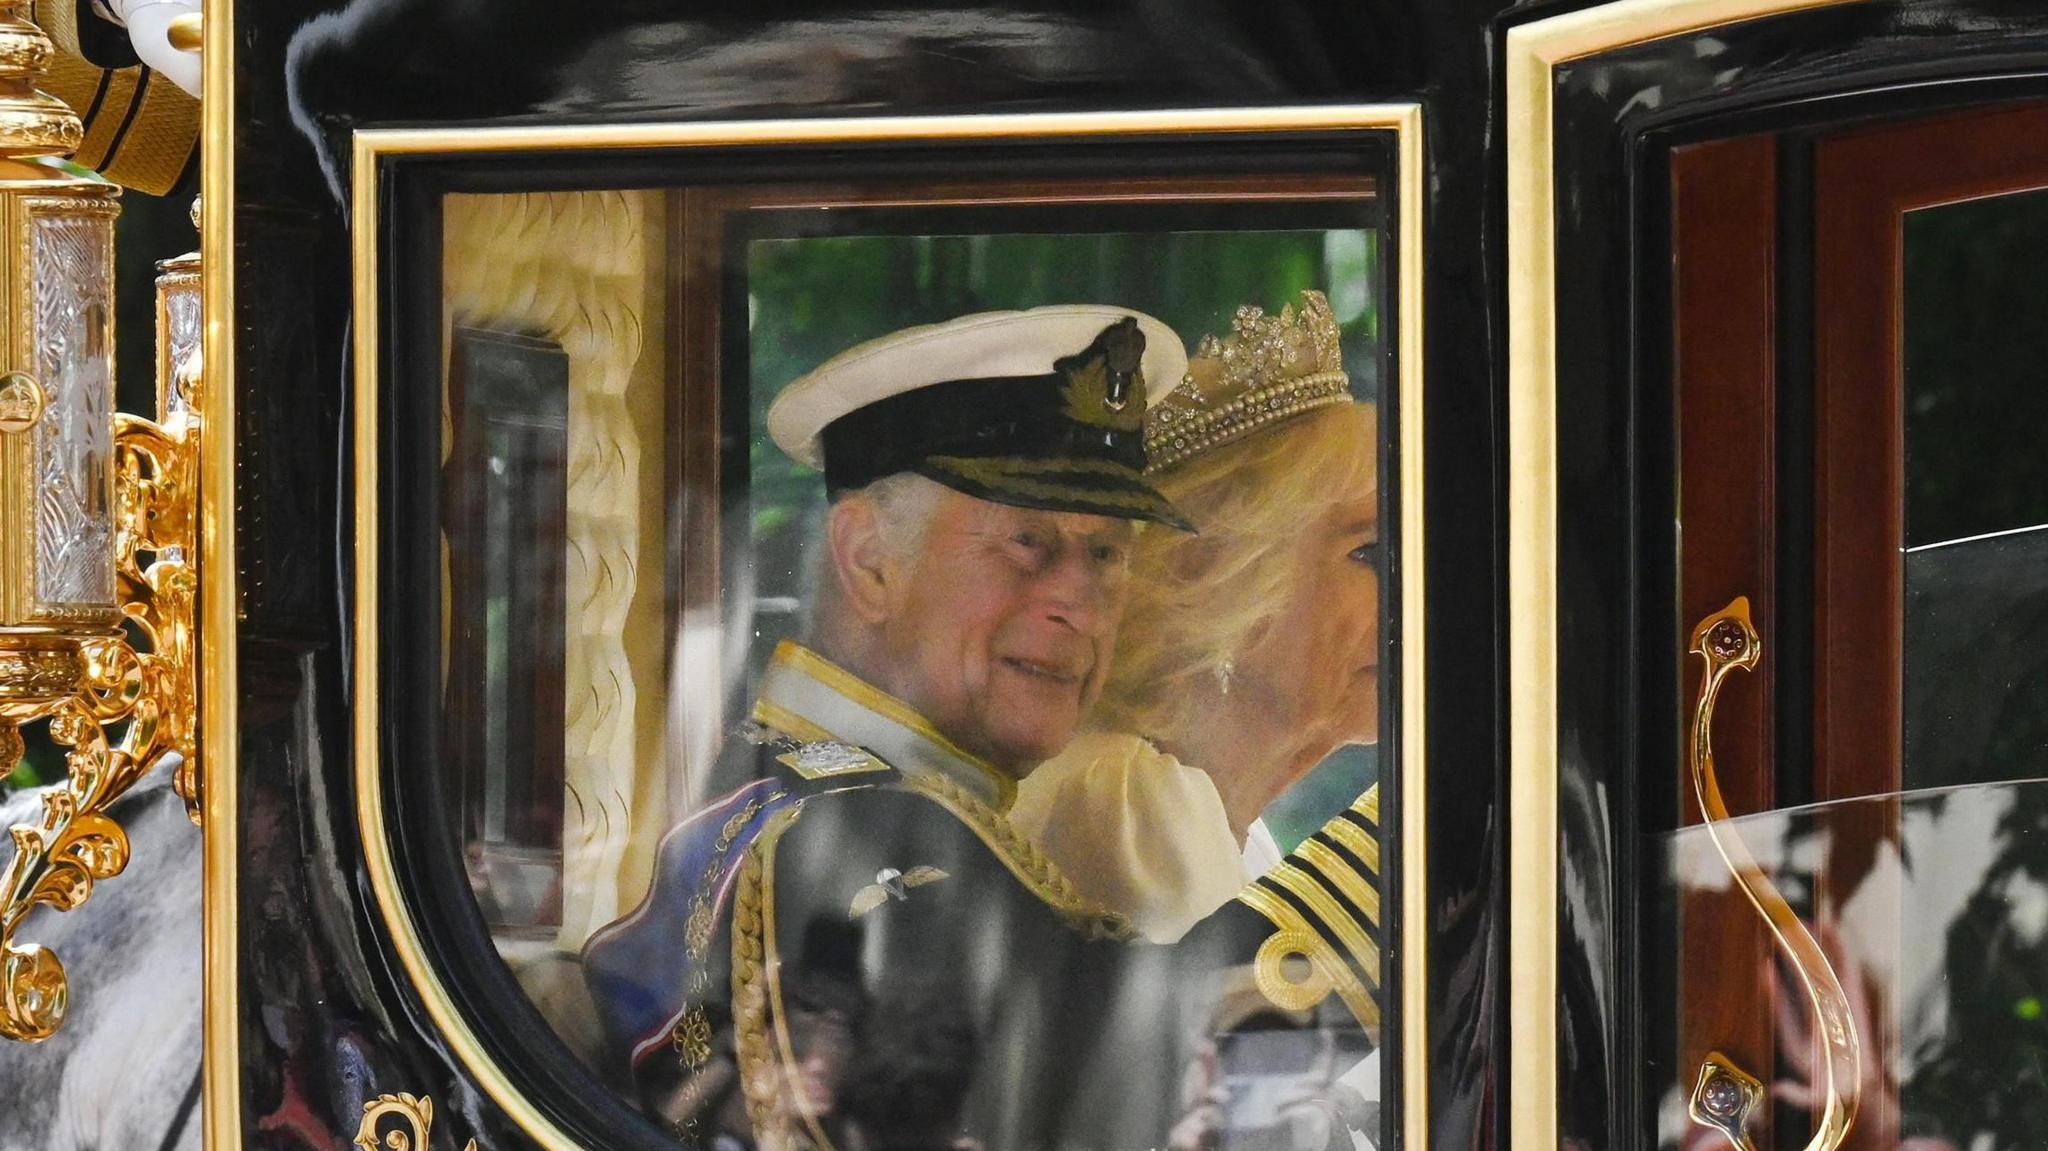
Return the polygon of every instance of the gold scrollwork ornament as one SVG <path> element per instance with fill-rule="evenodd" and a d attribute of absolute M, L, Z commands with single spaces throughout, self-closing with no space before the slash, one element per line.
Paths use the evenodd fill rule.
<path fill-rule="evenodd" d="M 0 433 L 17 434 L 29 430 L 39 421 L 45 406 L 45 397 L 40 386 L 34 378 L 26 373 L 15 371 L 0 375 Z"/>
<path fill-rule="evenodd" d="M 199 356 L 195 351 L 177 370 L 177 381 L 188 405 L 161 424 L 125 414 L 116 416 L 115 441 L 118 492 L 117 573 L 124 612 L 141 632 L 148 651 L 141 654 L 144 699 L 154 700 L 155 747 L 182 757 L 173 784 L 196 824 L 200 813 L 200 766 L 196 747 L 197 663 L 196 607 L 199 581 L 195 562 L 199 421 L 194 411 L 201 386 Z M 151 557 L 146 567 L 140 560 L 145 552 Z"/>
<path fill-rule="evenodd" d="M 351 1145 L 363 1151 L 427 1151 L 433 1123 L 432 1098 L 400 1093 L 381 1095 L 365 1103 L 363 1116 Z M 472 1138 L 465 1145 L 465 1151 L 476 1151 L 476 1141 Z"/>

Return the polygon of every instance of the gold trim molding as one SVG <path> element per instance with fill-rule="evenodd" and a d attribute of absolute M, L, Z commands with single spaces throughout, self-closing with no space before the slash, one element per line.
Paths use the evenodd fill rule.
<path fill-rule="evenodd" d="M 1552 93 L 1558 64 L 1660 39 L 1854 0 L 1619 0 L 1511 28 L 1505 42 L 1507 155 L 1508 421 L 1509 819 L 1509 1029 L 1517 1055 L 1509 1066 L 1510 1145 L 1518 1151 L 1549 1151 L 1558 1141 L 1558 797 L 1556 528 L 1557 524 L 1555 197 Z"/>
<path fill-rule="evenodd" d="M 17 703 L 31 703 L 73 694 L 84 686 L 86 674 L 84 654 L 77 645 L 63 642 L 38 643 L 25 641 L 0 646 L 0 706 Z M 20 749 L 11 745 L 20 739 L 14 734 L 7 749 L 0 751 L 0 764 L 10 764 L 20 757 Z"/>
<path fill-rule="evenodd" d="M 448 1045 L 493 1101 L 547 1151 L 575 1151 L 580 1145 L 517 1088 L 497 1058 L 485 1049 L 427 959 L 412 912 L 399 885 L 385 822 L 379 722 L 378 427 L 380 177 L 384 161 L 394 157 L 873 143 L 912 146 L 976 140 L 1251 135 L 1293 132 L 1391 132 L 1396 139 L 1399 452 L 1403 581 L 1401 596 L 1402 839 L 1400 968 L 1403 1138 L 1408 1147 L 1428 1146 L 1426 763 L 1424 716 L 1423 327 L 1424 206 L 1423 113 L 1419 103 L 1111 112 L 768 120 L 723 122 L 360 130 L 354 134 L 352 165 L 355 396 L 355 782 L 358 818 L 372 894 L 403 967 Z M 226 268 L 232 168 L 227 149 L 231 68 L 207 68 L 207 229 L 209 273 L 206 359 L 218 380 L 231 378 L 225 324 L 233 296 Z M 234 946 L 232 911 L 209 920 L 209 1063 L 218 1078 L 209 1085 L 209 1146 L 215 1151 L 240 1147 L 234 1076 L 234 967 L 216 962 Z M 233 894 L 232 839 L 209 834 L 209 890 L 228 902 Z M 230 60 L 229 8 L 224 0 L 209 0 L 204 24 L 208 61 Z M 209 741 L 209 800 L 232 812 L 231 753 Z M 232 664 L 214 663 L 213 632 L 208 632 L 208 681 L 232 685 Z M 233 706 L 225 701 L 207 715 L 231 730 Z M 228 524 L 214 523 L 215 544 L 225 547 Z M 232 564 L 228 568 L 218 594 L 232 597 Z M 227 418 L 225 400 L 210 416 L 218 425 Z"/>
<path fill-rule="evenodd" d="M 204 791 L 204 981 L 203 1138 L 208 1151 L 239 1151 L 242 1145 L 237 942 L 238 864 L 237 581 L 234 529 L 235 487 L 234 211 L 235 87 L 232 0 L 203 0 L 200 248 L 204 265 L 202 354 L 208 380 L 200 411 L 216 434 L 207 437 L 200 456 L 199 553 L 202 557 L 199 610 L 207 625 L 201 639 L 198 740 L 206 748 L 209 768 Z"/>

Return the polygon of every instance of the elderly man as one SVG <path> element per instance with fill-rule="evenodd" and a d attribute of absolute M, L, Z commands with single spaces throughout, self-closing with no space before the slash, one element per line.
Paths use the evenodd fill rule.
<path fill-rule="evenodd" d="M 584 964 L 614 1047 L 636 1090 L 691 1143 L 733 1138 L 767 1147 L 1113 1147 L 1162 1145 L 1176 1114 L 1192 1036 L 1234 1012 L 1228 975 L 1252 960 L 1265 1021 L 1309 1026 L 1343 1012 L 1355 1055 L 1377 961 L 1317 944 L 1302 910 L 1272 897 L 1231 905 L 1172 949 L 1135 945 L 1122 918 L 1088 902 L 1005 817 L 1017 781 L 1068 743 L 1103 683 L 1122 608 L 1137 523 L 1186 526 L 1143 477 L 1142 422 L 1148 399 L 1178 382 L 1185 364 L 1177 338 L 1155 319 L 1113 308 L 1064 307 L 979 315 L 895 334 L 843 353 L 785 390 L 769 413 L 771 435 L 796 458 L 822 467 L 831 496 L 811 643 L 782 645 L 764 678 L 748 730 L 759 777 L 669 835 L 648 902 L 592 939 Z M 1286 958 L 1302 959 L 1305 976 L 1279 974 Z M 1367 909 L 1320 910 L 1363 923 Z"/>

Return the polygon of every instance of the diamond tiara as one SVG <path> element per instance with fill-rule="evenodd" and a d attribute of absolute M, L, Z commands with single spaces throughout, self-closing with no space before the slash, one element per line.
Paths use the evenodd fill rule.
<path fill-rule="evenodd" d="M 1242 305 L 1234 315 L 1231 334 L 1222 340 L 1207 334 L 1200 342 L 1181 383 L 1147 413 L 1144 435 L 1148 473 L 1159 472 L 1269 425 L 1320 407 L 1350 402 L 1349 381 L 1342 367 L 1339 330 L 1326 296 L 1318 290 L 1302 290 L 1298 309 L 1290 304 L 1271 317 L 1256 305 Z"/>

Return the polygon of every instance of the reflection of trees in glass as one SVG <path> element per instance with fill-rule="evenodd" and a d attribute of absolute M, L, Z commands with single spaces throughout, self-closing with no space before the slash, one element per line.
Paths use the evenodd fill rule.
<path fill-rule="evenodd" d="M 1874 1125 L 1893 1116 L 1902 1151 L 1994 1151 L 2040 1147 L 2048 1127 L 2048 779 L 1847 800 L 1742 817 L 1723 828 L 1740 836 L 1799 916 L 1815 930 L 1840 977 L 1864 1045 L 1864 1109 L 1850 1145 L 1864 1146 Z M 1740 995 L 1739 1009 L 1772 1019 L 1778 1062 L 1747 1068 L 1772 1082 L 1772 1147 L 1803 1148 L 1813 1132 L 1819 1078 L 1807 999 L 1792 969 L 1774 954 L 1775 990 L 1752 1001 L 1734 956 L 1689 948 L 1680 925 L 1696 916 L 1749 918 L 1753 912 L 1733 887 L 1701 827 L 1655 836 L 1654 857 L 1667 885 L 1653 901 L 1645 1003 L 1673 1003 L 1675 995 Z M 1682 1116 L 1698 1067 L 1680 1063 L 1676 1031 L 1660 1038 L 1664 1055 L 1651 1060 L 1644 1082 L 1666 1107 L 1658 1145 L 1689 1148 L 1727 1144 Z"/>
<path fill-rule="evenodd" d="M 2048 784 L 2007 787 L 2011 805 L 1998 822 L 1996 857 L 1945 933 L 1943 999 L 1920 1008 L 1943 1012 L 1946 1020 L 1931 1039 L 1903 1055 L 1903 1066 L 1914 1069 L 1901 1090 L 1902 1134 L 1944 1137 L 1969 1151 L 2041 1147 L 2048 1125 L 2048 900 Z M 1901 912 L 1906 933 L 1934 926 L 1914 923 L 1911 898 Z M 1920 844 L 1921 849 L 1939 850 L 1940 844 Z"/>

